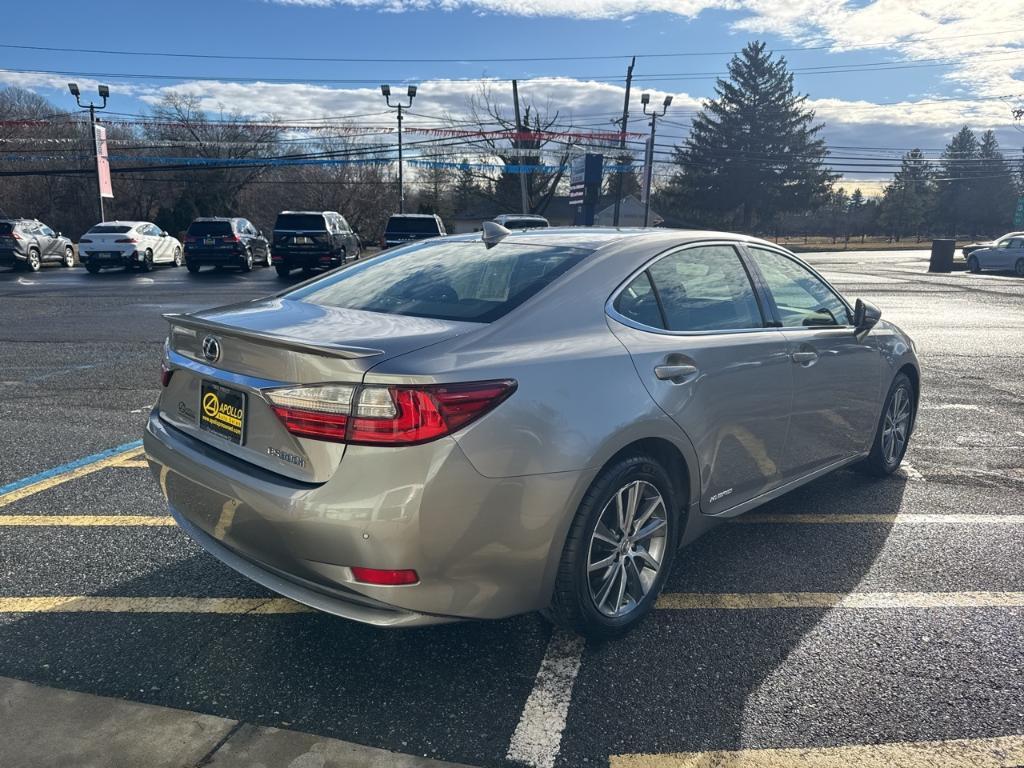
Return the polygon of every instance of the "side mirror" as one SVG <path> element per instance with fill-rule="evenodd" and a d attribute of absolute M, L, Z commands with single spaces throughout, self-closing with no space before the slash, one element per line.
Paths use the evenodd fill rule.
<path fill-rule="evenodd" d="M 873 328 L 879 321 L 881 317 L 881 311 L 874 305 L 857 298 L 854 313 L 854 333 L 858 341 L 862 340 Z"/>
<path fill-rule="evenodd" d="M 160 235 L 160 237 L 167 237 L 168 235 L 167 231 L 161 230 Z"/>

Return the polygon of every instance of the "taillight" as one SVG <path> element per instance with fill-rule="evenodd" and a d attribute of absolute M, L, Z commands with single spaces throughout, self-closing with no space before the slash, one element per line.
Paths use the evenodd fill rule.
<path fill-rule="evenodd" d="M 79 239 L 79 244 L 91 244 L 92 240 L 84 238 Z"/>
<path fill-rule="evenodd" d="M 20 240 L 24 239 L 15 231 L 13 229 L 10 234 L 11 237 L 16 240 Z"/>
<path fill-rule="evenodd" d="M 168 366 L 165 362 L 161 362 L 160 370 L 161 380 L 161 385 L 166 388 L 170 383 L 173 371 Z"/>
<path fill-rule="evenodd" d="M 138 239 L 129 237 L 130 238 L 123 238 L 115 240 L 115 243 L 124 244 L 135 244 L 139 242 Z"/>
<path fill-rule="evenodd" d="M 223 236 L 221 241 L 228 243 L 236 243 L 241 242 L 241 238 L 236 235 L 231 235 L 227 236 Z"/>
<path fill-rule="evenodd" d="M 491 381 L 414 387 L 373 385 L 361 387 L 340 384 L 304 386 L 266 391 L 275 412 L 290 432 L 297 436 L 336 442 L 388 446 L 407 445 L 427 442 L 452 433 L 493 409 L 513 393 L 518 385 L 512 380 Z"/>

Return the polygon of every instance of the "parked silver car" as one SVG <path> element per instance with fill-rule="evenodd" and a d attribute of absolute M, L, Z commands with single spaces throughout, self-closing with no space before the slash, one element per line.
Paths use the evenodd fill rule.
<path fill-rule="evenodd" d="M 65 267 L 73 267 L 75 263 L 74 247 L 70 239 L 36 219 L 0 219 L 0 267 L 8 267 L 36 272 L 40 270 L 43 264 L 49 262 L 59 263 Z"/>
<path fill-rule="evenodd" d="M 482 234 L 449 237 L 406 246 L 268 298 L 193 314 L 169 316 L 161 396 L 145 431 L 146 454 L 178 524 L 215 557 L 273 590 L 335 615 L 382 626 L 403 626 L 472 618 L 499 618 L 538 609 L 563 626 L 594 637 L 621 634 L 651 609 L 679 549 L 722 519 L 735 516 L 832 470 L 855 463 L 880 476 L 898 468 L 913 429 L 919 395 L 919 368 L 911 340 L 864 301 L 852 308 L 826 281 L 790 253 L 766 241 L 717 232 L 553 228 L 512 233 L 490 222 Z"/>
<path fill-rule="evenodd" d="M 967 257 L 967 265 L 970 272 L 977 273 L 987 270 L 998 270 L 1013 271 L 1019 276 L 1024 277 L 1024 234 L 1018 233 L 1013 235 L 1001 237 L 993 246 L 976 249 Z"/>

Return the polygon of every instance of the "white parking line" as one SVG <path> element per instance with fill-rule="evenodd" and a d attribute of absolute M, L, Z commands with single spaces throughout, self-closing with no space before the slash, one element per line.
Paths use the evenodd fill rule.
<path fill-rule="evenodd" d="M 924 476 L 906 460 L 903 460 L 898 471 L 902 473 L 908 480 L 914 481 L 925 482 Z"/>
<path fill-rule="evenodd" d="M 551 637 L 531 692 L 525 704 L 506 756 L 508 760 L 523 763 L 534 768 L 552 768 L 558 755 L 571 699 L 574 682 L 579 670 L 584 646 L 582 639 L 561 630 L 556 630 Z"/>

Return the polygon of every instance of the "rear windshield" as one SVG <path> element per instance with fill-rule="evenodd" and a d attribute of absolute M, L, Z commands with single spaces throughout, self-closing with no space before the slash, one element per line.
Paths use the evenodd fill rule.
<path fill-rule="evenodd" d="M 130 231 L 132 227 L 125 225 L 97 225 L 89 230 L 89 234 L 115 234 L 126 233 Z"/>
<path fill-rule="evenodd" d="M 504 226 L 509 229 L 549 228 L 549 223 L 545 221 L 533 219 L 509 219 L 505 221 Z"/>
<path fill-rule="evenodd" d="M 389 221 L 386 228 L 386 232 L 401 234 L 440 234 L 436 219 L 431 218 L 409 217 L 392 216 Z"/>
<path fill-rule="evenodd" d="M 287 298 L 330 306 L 428 318 L 491 323 L 525 301 L 586 257 L 591 251 L 574 248 L 501 243 L 489 249 L 480 241 L 435 241 L 401 248 L 339 271 L 287 294 Z"/>
<path fill-rule="evenodd" d="M 233 232 L 230 221 L 194 221 L 189 227 L 187 231 L 189 235 L 197 236 L 214 235 L 229 235 Z"/>
<path fill-rule="evenodd" d="M 9 235 L 13 231 L 14 227 L 13 223 L 7 222 L 0 222 L 0 235 Z"/>
<path fill-rule="evenodd" d="M 274 229 L 277 230 L 325 230 L 327 229 L 323 215 L 313 214 L 280 214 L 277 218 Z"/>

